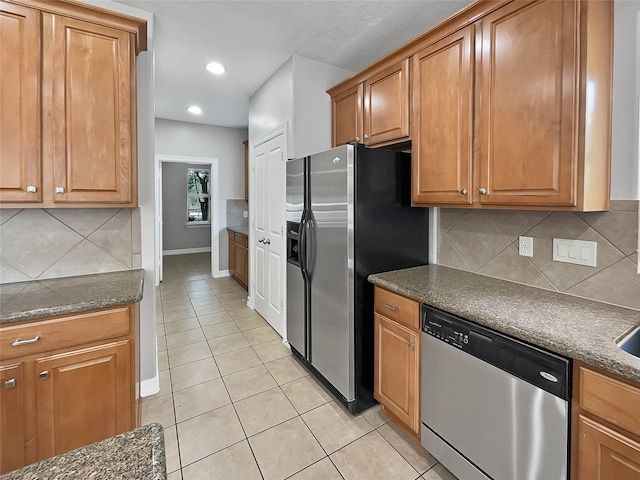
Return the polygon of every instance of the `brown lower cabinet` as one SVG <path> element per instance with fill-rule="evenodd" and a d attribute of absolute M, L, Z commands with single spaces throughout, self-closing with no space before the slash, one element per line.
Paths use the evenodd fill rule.
<path fill-rule="evenodd" d="M 248 289 L 248 236 L 228 229 L 229 244 L 229 272 L 234 279 L 243 286 L 243 288 Z"/>
<path fill-rule="evenodd" d="M 574 369 L 573 438 L 572 465 L 572 480 L 640 480 L 640 386 L 595 368 L 576 362 Z"/>
<path fill-rule="evenodd" d="M 375 291 L 374 348 L 374 396 L 388 416 L 415 439 L 419 444 L 420 434 L 420 382 L 421 340 L 419 306 L 417 302 L 377 287 Z"/>
<path fill-rule="evenodd" d="M 133 429 L 139 424 L 136 383 L 140 380 L 136 344 L 138 324 L 138 308 L 137 304 L 18 324 L 6 325 L 0 329 L 0 474 Z"/>

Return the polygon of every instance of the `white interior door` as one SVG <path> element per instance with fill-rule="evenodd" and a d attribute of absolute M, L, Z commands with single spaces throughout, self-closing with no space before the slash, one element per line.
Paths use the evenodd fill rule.
<path fill-rule="evenodd" d="M 286 338 L 286 326 L 284 308 L 285 274 L 286 262 L 285 219 L 286 161 L 284 135 L 280 135 L 254 148 L 256 188 L 255 216 L 253 240 L 255 265 L 255 294 L 254 307 L 282 337 Z"/>

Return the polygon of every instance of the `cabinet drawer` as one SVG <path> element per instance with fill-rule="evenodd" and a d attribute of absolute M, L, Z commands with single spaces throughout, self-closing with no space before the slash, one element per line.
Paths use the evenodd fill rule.
<path fill-rule="evenodd" d="M 590 412 L 627 430 L 640 435 L 640 398 L 640 388 L 631 385 L 581 366 L 579 371 L 580 391 L 580 406 L 585 410 Z"/>
<path fill-rule="evenodd" d="M 0 329 L 0 360 L 51 351 L 121 336 L 129 335 L 129 307 L 123 307 L 108 310 L 87 313 L 54 319 L 4 327 Z M 13 344 L 21 341 L 26 343 L 15 345 Z"/>
<path fill-rule="evenodd" d="M 236 233 L 235 237 L 235 241 L 236 243 L 245 247 L 249 246 L 248 245 L 248 237 L 245 235 Z"/>
<path fill-rule="evenodd" d="M 385 316 L 411 328 L 420 329 L 419 303 L 391 292 L 376 287 L 375 292 L 375 312 Z"/>

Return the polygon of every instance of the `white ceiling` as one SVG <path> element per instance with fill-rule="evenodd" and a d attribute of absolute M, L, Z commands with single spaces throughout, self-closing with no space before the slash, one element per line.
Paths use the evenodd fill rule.
<path fill-rule="evenodd" d="M 361 1 L 295 0 L 291 1 L 243 0 L 117 0 L 117 2 L 155 13 L 154 28 L 156 83 L 156 117 L 230 127 L 246 127 L 248 123 L 248 98 L 293 54 L 352 70 L 357 71 L 469 4 L 472 0 L 389 0 Z M 215 76 L 203 69 L 209 61 L 219 61 L 228 69 L 224 76 Z M 204 114 L 196 116 L 187 112 L 185 107 L 196 104 L 202 107 Z"/>

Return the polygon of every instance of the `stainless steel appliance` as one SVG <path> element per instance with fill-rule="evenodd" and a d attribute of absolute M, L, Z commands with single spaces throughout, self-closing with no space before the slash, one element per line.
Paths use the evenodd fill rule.
<path fill-rule="evenodd" d="M 568 479 L 570 370 L 570 363 L 567 359 L 423 304 L 422 385 L 422 445 L 456 476 L 466 480 L 512 480 L 516 479 L 539 480 Z"/>
<path fill-rule="evenodd" d="M 287 336 L 293 352 L 352 412 L 362 411 L 375 403 L 373 396 L 373 286 L 367 282 L 368 274 L 426 264 L 428 248 L 428 209 L 411 207 L 411 160 L 409 154 L 348 144 L 328 151 L 287 162 L 287 228 L 288 250 L 287 281 Z"/>

